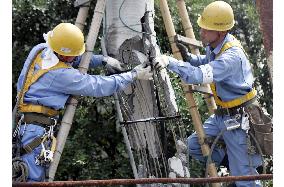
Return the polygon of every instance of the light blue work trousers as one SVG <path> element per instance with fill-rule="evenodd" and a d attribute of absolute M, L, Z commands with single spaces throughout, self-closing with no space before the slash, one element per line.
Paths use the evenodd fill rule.
<path fill-rule="evenodd" d="M 254 175 L 258 175 L 256 168 L 262 164 L 261 160 L 261 156 L 258 154 L 248 155 L 248 147 L 246 141 L 246 132 L 240 128 L 233 130 L 229 131 L 225 131 L 220 139 L 223 139 L 226 145 L 226 150 L 215 147 L 212 154 L 212 159 L 218 167 L 227 152 L 229 162 L 230 172 L 230 176 Z M 232 118 L 228 115 L 222 116 L 212 114 L 213 115 L 208 118 L 203 125 L 206 136 L 211 137 L 215 137 L 225 128 L 224 121 Z M 189 154 L 194 158 L 206 163 L 205 157 L 203 157 L 200 144 L 198 142 L 198 137 L 196 132 L 187 138 L 188 148 Z M 239 181 L 235 183 L 239 187 L 257 187 L 261 186 L 260 181 Z"/>
<path fill-rule="evenodd" d="M 31 153 L 25 154 L 21 156 L 22 160 L 27 164 L 29 174 L 27 180 L 29 182 L 37 182 L 44 181 L 45 177 L 45 167 L 38 165 L 35 164 L 37 155 L 40 155 L 42 147 L 40 144 L 38 147 L 34 149 Z M 23 146 L 27 145 L 29 143 L 37 137 L 42 137 L 45 132 L 44 128 L 40 126 L 31 124 L 22 124 L 20 130 L 20 135 L 22 135 L 21 142 Z"/>

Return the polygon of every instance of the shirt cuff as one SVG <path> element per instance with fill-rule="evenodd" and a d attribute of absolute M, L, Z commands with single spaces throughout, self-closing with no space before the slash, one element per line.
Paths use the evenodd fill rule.
<path fill-rule="evenodd" d="M 169 63 L 168 67 L 167 68 L 172 71 L 174 71 L 178 69 L 179 62 L 180 61 L 172 57 L 168 57 Z"/>
<path fill-rule="evenodd" d="M 122 75 L 127 83 L 132 83 L 136 78 L 133 72 L 131 71 L 123 73 L 119 74 Z"/>

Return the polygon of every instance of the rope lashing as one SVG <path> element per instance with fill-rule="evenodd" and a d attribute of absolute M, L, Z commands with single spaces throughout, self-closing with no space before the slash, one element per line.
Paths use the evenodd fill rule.
<path fill-rule="evenodd" d="M 16 157 L 12 159 L 12 177 L 14 182 L 26 182 L 27 180 L 28 174 L 29 174 L 27 165 L 20 157 Z"/>

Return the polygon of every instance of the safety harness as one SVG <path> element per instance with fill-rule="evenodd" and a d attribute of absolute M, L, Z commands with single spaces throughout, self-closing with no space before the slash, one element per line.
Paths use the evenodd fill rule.
<path fill-rule="evenodd" d="M 41 57 L 42 52 L 40 52 L 37 56 L 35 60 L 33 61 L 31 66 L 28 72 L 26 81 L 23 86 L 23 95 L 27 92 L 30 86 L 34 83 L 42 76 L 49 71 L 58 69 L 63 68 L 69 68 L 70 66 L 61 61 L 54 66 L 48 69 L 41 69 L 36 72 L 35 71 L 35 66 L 36 64 L 40 66 L 41 67 L 42 60 Z M 24 103 L 24 97 L 21 97 L 20 100 L 19 107 L 19 111 L 23 113 L 28 112 L 32 112 L 44 114 L 50 116 L 55 116 L 59 114 L 59 111 L 53 109 L 45 106 L 32 104 L 28 103 Z"/>
<path fill-rule="evenodd" d="M 216 87 L 215 83 L 211 83 L 210 86 L 215 100 L 216 104 L 222 107 L 223 108 L 230 108 L 237 107 L 253 99 L 257 94 L 257 92 L 254 87 L 250 92 L 249 92 L 245 95 L 241 97 L 228 101 L 222 101 L 218 96 L 216 91 Z M 232 47 L 238 47 L 242 49 L 246 55 L 247 56 L 246 52 L 245 51 L 240 43 L 237 39 L 233 37 L 233 40 L 224 44 L 220 51 L 216 56 L 217 59 L 223 52 Z"/>
<path fill-rule="evenodd" d="M 55 149 L 55 144 L 53 147 L 54 141 L 56 144 L 56 139 L 53 135 L 54 126 L 57 124 L 57 120 L 55 118 L 49 117 L 47 116 L 55 116 L 59 114 L 59 111 L 53 109 L 45 106 L 32 104 L 24 103 L 23 98 L 25 97 L 22 97 L 19 104 L 19 111 L 24 114 L 23 122 L 26 123 L 31 124 L 35 124 L 41 126 L 45 128 L 49 128 L 50 129 L 48 130 L 53 132 L 48 132 L 42 137 L 35 138 L 33 141 L 26 145 L 25 145 L 21 151 L 21 153 L 29 153 L 40 144 L 45 142 L 47 138 L 47 134 L 49 137 L 52 141 L 52 148 Z M 41 56 L 42 52 L 40 52 L 32 63 L 30 69 L 28 70 L 27 77 L 26 81 L 23 86 L 23 95 L 27 92 L 31 85 L 36 82 L 39 78 L 49 71 L 58 69 L 63 68 L 70 68 L 71 66 L 64 63 L 64 62 L 60 61 L 54 66 L 50 68 L 46 69 L 40 69 L 35 72 L 35 65 L 42 67 L 42 61 Z"/>

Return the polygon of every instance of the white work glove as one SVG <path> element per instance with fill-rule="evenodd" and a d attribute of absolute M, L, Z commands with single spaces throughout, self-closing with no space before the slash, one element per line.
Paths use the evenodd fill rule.
<path fill-rule="evenodd" d="M 160 70 L 167 67 L 169 63 L 168 57 L 165 55 L 159 55 L 161 56 L 157 56 L 155 59 L 154 66 L 155 69 Z"/>
<path fill-rule="evenodd" d="M 116 59 L 108 56 L 104 56 L 103 58 L 103 62 L 102 63 L 107 69 L 111 74 L 122 72 L 125 69 L 121 66 L 122 64 L 122 63 Z"/>
<path fill-rule="evenodd" d="M 146 64 L 141 64 L 137 66 L 131 71 L 133 75 L 134 80 L 138 79 L 141 80 L 152 80 L 153 78 L 153 72 L 151 72 L 151 67 L 149 66 L 146 67 Z"/>

